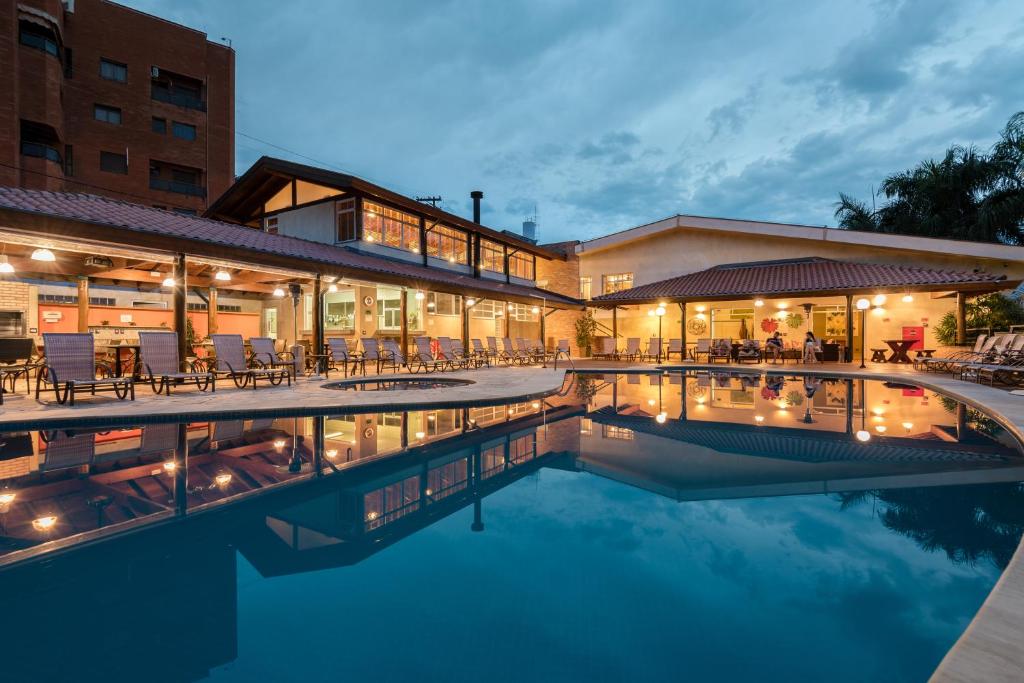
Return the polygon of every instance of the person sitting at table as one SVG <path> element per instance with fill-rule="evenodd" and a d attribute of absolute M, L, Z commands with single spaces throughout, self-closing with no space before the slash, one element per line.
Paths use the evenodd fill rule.
<path fill-rule="evenodd" d="M 777 360 L 782 356 L 784 349 L 783 342 L 780 331 L 776 330 L 766 341 L 765 349 L 771 355 L 773 360 Z"/>
<path fill-rule="evenodd" d="M 812 331 L 808 330 L 804 342 L 803 363 L 818 363 L 817 353 L 820 349 L 820 345 Z"/>

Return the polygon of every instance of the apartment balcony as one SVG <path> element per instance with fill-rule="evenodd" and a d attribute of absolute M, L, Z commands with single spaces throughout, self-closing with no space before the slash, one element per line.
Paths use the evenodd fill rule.
<path fill-rule="evenodd" d="M 202 198 L 206 198 L 206 191 L 204 187 L 194 183 L 169 179 L 157 178 L 150 178 L 149 188 L 158 190 Z"/>

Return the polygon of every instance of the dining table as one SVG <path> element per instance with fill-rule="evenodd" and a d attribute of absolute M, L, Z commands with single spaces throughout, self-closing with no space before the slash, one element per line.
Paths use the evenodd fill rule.
<path fill-rule="evenodd" d="M 909 364 L 913 363 L 908 354 L 911 349 L 919 340 L 913 339 L 891 339 L 882 341 L 893 351 L 887 361 L 888 363 Z"/>

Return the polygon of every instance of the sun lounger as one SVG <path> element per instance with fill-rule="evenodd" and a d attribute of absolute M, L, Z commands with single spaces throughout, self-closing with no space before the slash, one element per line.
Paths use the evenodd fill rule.
<path fill-rule="evenodd" d="M 640 346 L 641 342 L 640 338 L 627 338 L 627 343 L 626 348 L 620 355 L 628 360 L 633 361 L 638 360 L 641 354 L 641 350 Z"/>
<path fill-rule="evenodd" d="M 615 338 L 611 337 L 600 337 L 597 349 L 593 350 L 591 355 L 595 358 L 599 358 L 616 359 L 618 355 Z"/>
<path fill-rule="evenodd" d="M 732 340 L 724 338 L 713 340 L 708 353 L 708 359 L 711 364 L 721 360 L 727 363 L 732 360 Z"/>
<path fill-rule="evenodd" d="M 293 377 L 297 376 L 294 354 L 286 351 L 278 352 L 275 346 L 275 340 L 269 337 L 250 337 L 250 345 L 252 352 L 252 359 L 256 361 L 260 367 L 276 369 L 277 368 L 287 368 Z"/>
<path fill-rule="evenodd" d="M 464 358 L 460 357 L 456 354 L 451 337 L 438 337 L 437 339 L 440 352 L 437 359 L 444 362 L 449 367 L 453 369 L 467 366 Z"/>
<path fill-rule="evenodd" d="M 711 339 L 707 338 L 700 338 L 697 342 L 692 354 L 695 362 L 699 362 L 702 355 L 704 356 L 706 362 L 710 362 Z"/>
<path fill-rule="evenodd" d="M 748 362 L 760 363 L 762 359 L 762 354 L 759 340 L 745 340 L 742 345 L 738 350 L 737 355 L 737 360 L 739 363 Z"/>
<path fill-rule="evenodd" d="M 35 396 L 38 401 L 43 385 L 54 390 L 58 404 L 68 403 L 73 406 L 76 392 L 87 390 L 93 395 L 98 391 L 112 391 L 118 399 L 135 398 L 134 381 L 131 376 L 119 377 L 108 364 L 96 362 L 94 340 L 92 333 L 43 333 L 46 360 L 37 373 Z M 106 376 L 97 378 L 98 373 Z"/>
<path fill-rule="evenodd" d="M 381 368 L 390 365 L 394 372 L 398 372 L 402 366 L 406 366 L 406 361 L 405 356 L 395 340 L 386 338 L 381 341 L 382 346 L 381 355 Z"/>
<path fill-rule="evenodd" d="M 238 388 L 245 388 L 251 382 L 255 390 L 258 379 L 264 379 L 274 387 L 286 380 L 291 385 L 293 366 L 285 367 L 264 367 L 256 357 L 250 362 L 246 359 L 244 345 L 241 335 L 235 334 L 215 334 L 210 336 L 214 346 L 216 357 L 212 371 L 217 376 L 225 376 L 230 378 Z"/>
<path fill-rule="evenodd" d="M 439 369 L 443 369 L 444 362 L 434 358 L 431 347 L 430 338 L 425 336 L 419 336 L 414 338 L 414 342 L 415 350 L 408 360 L 409 371 L 414 373 L 423 370 L 426 372 L 432 372 Z"/>
<path fill-rule="evenodd" d="M 366 373 L 365 363 L 366 359 L 360 354 L 349 350 L 347 342 L 344 338 L 327 338 L 328 350 L 328 359 L 324 374 L 328 375 L 331 370 L 338 369 L 339 363 L 346 378 L 349 374 L 349 367 L 350 365 L 354 376 L 361 367 L 364 377 Z"/>
<path fill-rule="evenodd" d="M 684 350 L 681 338 L 670 338 L 668 344 L 665 356 L 666 361 L 670 360 L 674 354 L 679 356 L 680 361 L 684 361 Z"/>
<path fill-rule="evenodd" d="M 178 335 L 174 332 L 151 332 L 139 331 L 140 351 L 140 377 L 149 381 L 154 392 L 158 394 L 165 392 L 169 397 L 172 385 L 194 382 L 200 391 L 204 391 L 208 388 L 215 392 L 216 380 L 215 375 L 204 368 L 201 363 L 180 360 L 178 354 Z"/>

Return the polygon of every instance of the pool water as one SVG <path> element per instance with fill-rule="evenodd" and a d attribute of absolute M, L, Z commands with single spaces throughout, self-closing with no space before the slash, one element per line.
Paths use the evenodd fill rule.
<path fill-rule="evenodd" d="M 463 386 L 475 383 L 470 380 L 463 380 L 451 378 L 418 378 L 403 377 L 384 380 L 347 380 L 325 383 L 321 388 L 336 390 L 367 391 L 390 391 L 413 390 L 436 389 L 454 386 Z"/>
<path fill-rule="evenodd" d="M 908 385 L 722 375 L 579 375 L 567 395 L 509 405 L 405 412 L 33 431 L 2 435 L 4 472 L 29 471 L 0 481 L 0 491 L 16 495 L 0 511 L 0 636 L 7 680 L 326 680 L 525 681 L 753 680 L 908 681 L 927 679 L 983 602 L 1024 534 L 1024 464 L 1017 444 L 992 419 L 945 397 Z"/>

